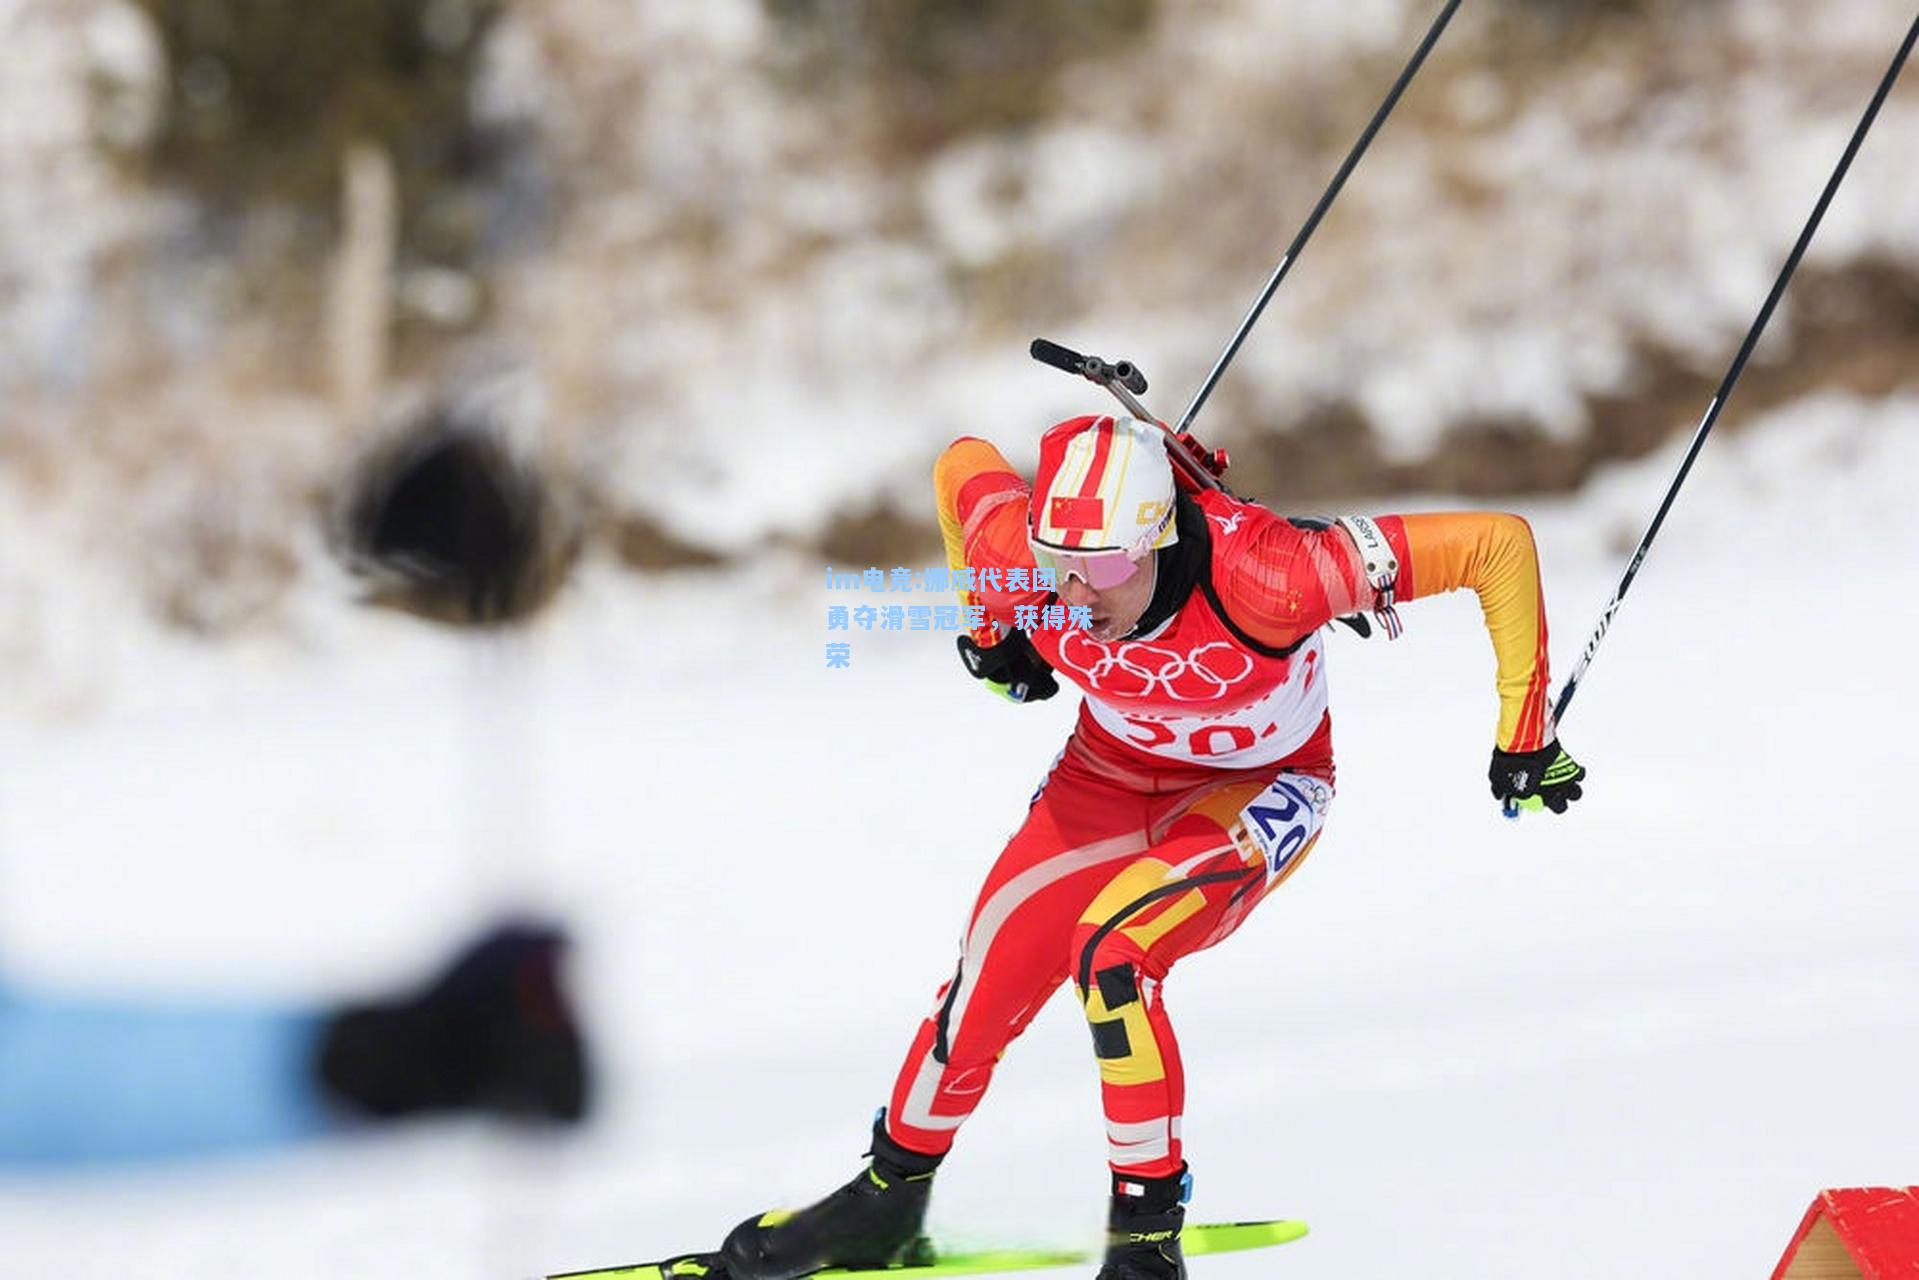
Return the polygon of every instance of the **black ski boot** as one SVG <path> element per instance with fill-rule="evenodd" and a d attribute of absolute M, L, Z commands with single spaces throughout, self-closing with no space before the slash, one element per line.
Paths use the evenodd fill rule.
<path fill-rule="evenodd" d="M 572 1122 L 582 1119 L 589 1099 L 585 1046 L 558 973 L 565 938 L 556 929 L 515 923 L 494 930 L 466 949 L 436 980 L 399 998 L 341 1008 L 326 1023 L 316 1057 L 315 1070 L 328 1096 L 352 1111 L 375 1120 L 430 1112 L 479 1111 L 514 1120 Z"/>
<path fill-rule="evenodd" d="M 1129 1178 L 1114 1174 L 1106 1256 L 1095 1280 L 1187 1280 L 1179 1238 L 1185 1214 L 1184 1204 L 1192 1189 L 1190 1175 L 1183 1165 L 1179 1173 L 1156 1179 Z"/>
<path fill-rule="evenodd" d="M 792 1280 L 829 1266 L 868 1267 L 925 1259 L 930 1250 L 920 1235 L 935 1170 L 943 1157 L 924 1155 L 902 1148 L 888 1137 L 883 1110 L 874 1123 L 869 1167 L 844 1186 L 812 1206 L 798 1211 L 774 1211 L 752 1218 L 732 1230 L 720 1250 L 729 1280 Z"/>

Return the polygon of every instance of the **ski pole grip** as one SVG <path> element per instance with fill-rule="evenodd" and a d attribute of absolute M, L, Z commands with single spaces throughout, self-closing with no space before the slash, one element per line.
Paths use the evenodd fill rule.
<path fill-rule="evenodd" d="M 1029 348 L 1029 353 L 1035 360 L 1065 372 L 1084 376 L 1084 358 L 1076 352 L 1043 338 L 1035 338 Z"/>
<path fill-rule="evenodd" d="M 1507 797 L 1502 803 L 1502 815 L 1509 820 L 1519 820 L 1521 811 L 1515 798 Z"/>
<path fill-rule="evenodd" d="M 1147 380 L 1141 371 L 1129 361 L 1121 361 L 1112 367 L 1113 375 L 1122 386 L 1136 395 L 1143 395 L 1148 389 Z"/>

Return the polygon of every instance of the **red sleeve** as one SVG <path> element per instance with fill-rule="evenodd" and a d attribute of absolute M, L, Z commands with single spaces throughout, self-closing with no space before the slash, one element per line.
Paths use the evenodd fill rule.
<path fill-rule="evenodd" d="M 1284 649 L 1339 616 L 1371 607 L 1371 594 L 1350 538 L 1338 528 L 1304 529 L 1277 518 L 1260 531 L 1232 559 L 1216 588 L 1233 621 L 1258 643 Z"/>

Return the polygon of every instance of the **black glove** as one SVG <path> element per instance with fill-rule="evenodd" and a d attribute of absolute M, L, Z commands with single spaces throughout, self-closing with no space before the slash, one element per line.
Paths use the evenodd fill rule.
<path fill-rule="evenodd" d="M 1052 669 L 1039 654 L 1023 631 L 1011 630 L 997 645 L 981 647 L 968 635 L 958 636 L 958 651 L 970 675 L 983 681 L 998 694 L 1015 703 L 1025 703 L 1045 700 L 1058 692 L 1058 684 Z"/>
<path fill-rule="evenodd" d="M 1564 813 L 1568 805 L 1582 796 L 1580 783 L 1588 772 L 1573 760 L 1555 740 L 1535 751 L 1519 754 L 1494 748 L 1489 774 L 1493 795 L 1509 810 L 1546 808 L 1555 813 Z"/>

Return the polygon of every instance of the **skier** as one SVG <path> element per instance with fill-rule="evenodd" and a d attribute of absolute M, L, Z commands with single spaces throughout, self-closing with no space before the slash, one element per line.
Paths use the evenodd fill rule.
<path fill-rule="evenodd" d="M 1557 744 L 1549 706 L 1546 621 L 1532 532 L 1516 515 L 1467 513 L 1287 520 L 1256 504 L 1176 480 L 1161 427 L 1127 418 L 1075 417 L 1046 432 L 1032 490 L 991 444 L 966 436 L 946 448 L 934 471 L 948 565 L 974 575 L 962 601 L 985 607 L 987 623 L 959 641 L 969 671 L 1017 702 L 1051 696 L 1058 671 L 1085 693 L 1075 728 L 978 894 L 956 974 L 940 988 L 872 1131 L 869 1167 L 827 1198 L 799 1212 L 774 1211 L 745 1221 L 724 1240 L 721 1263 L 732 1280 L 790 1280 L 827 1266 L 874 1266 L 913 1253 L 936 1169 L 985 1091 L 999 1056 L 1068 978 L 1091 1024 L 1107 1126 L 1111 1182 L 1108 1247 L 1098 1280 L 1184 1278 L 1180 1233 L 1191 1182 L 1181 1144 L 1183 1073 L 1163 990 L 1174 961 L 1229 936 L 1314 848 L 1335 787 L 1321 628 L 1337 617 L 1369 609 L 1396 635 L 1396 603 L 1466 587 L 1478 593 L 1496 657 L 1500 716 L 1489 776 L 1495 798 L 1563 813 L 1586 773 Z M 1081 628 L 1034 627 L 1032 607 L 1082 607 Z M 1058 598 L 1036 582 L 1035 570 L 1051 570 Z"/>

